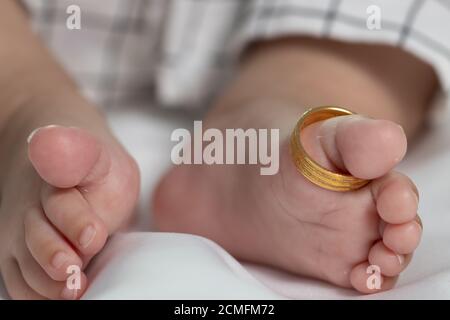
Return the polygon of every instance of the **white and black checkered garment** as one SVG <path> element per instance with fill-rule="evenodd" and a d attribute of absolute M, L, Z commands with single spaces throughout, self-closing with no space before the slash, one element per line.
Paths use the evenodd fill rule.
<path fill-rule="evenodd" d="M 35 28 L 57 57 L 77 81 L 85 94 L 97 103 L 106 107 L 125 105 L 129 99 L 150 98 L 162 106 L 191 107 L 202 106 L 215 91 L 226 76 L 240 52 L 250 41 L 299 34 L 363 42 L 392 44 L 408 50 L 431 64 L 438 74 L 447 97 L 450 90 L 450 0 L 183 0 L 24 0 Z M 70 30 L 66 27 L 67 7 L 75 4 L 81 8 L 81 30 Z M 369 28 L 367 24 L 373 6 L 379 9 L 381 20 L 381 29 Z"/>

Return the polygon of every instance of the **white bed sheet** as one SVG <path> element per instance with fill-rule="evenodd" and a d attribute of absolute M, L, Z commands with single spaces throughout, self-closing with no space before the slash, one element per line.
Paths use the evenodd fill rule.
<path fill-rule="evenodd" d="M 92 263 L 87 271 L 91 284 L 83 298 L 88 299 L 281 299 L 289 298 L 304 299 L 408 299 L 450 299 L 450 126 L 450 114 L 443 113 L 439 122 L 411 147 L 407 159 L 398 168 L 412 177 L 421 191 L 420 213 L 424 224 L 423 240 L 411 264 L 392 291 L 362 297 L 351 290 L 338 288 L 319 281 L 295 276 L 265 267 L 239 263 L 215 243 L 200 237 L 182 234 L 151 232 L 151 215 L 149 209 L 149 196 L 158 179 L 170 165 L 171 133 L 174 128 L 189 126 L 189 118 L 141 107 L 130 108 L 112 111 L 108 114 L 113 128 L 132 154 L 136 157 L 142 172 L 142 195 L 138 212 L 129 232 L 123 232 L 112 237 L 104 250 Z M 0 281 L 0 298 L 7 298 L 6 291 Z"/>

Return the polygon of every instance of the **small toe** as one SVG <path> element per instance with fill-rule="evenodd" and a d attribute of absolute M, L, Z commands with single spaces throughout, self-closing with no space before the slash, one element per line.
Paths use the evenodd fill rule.
<path fill-rule="evenodd" d="M 15 300 L 42 300 L 46 298 L 35 291 L 28 285 L 24 279 L 17 262 L 15 259 L 11 258 L 6 260 L 1 267 L 1 272 L 5 287 L 10 297 Z"/>
<path fill-rule="evenodd" d="M 384 276 L 381 272 L 379 267 L 369 264 L 369 262 L 364 262 L 359 264 L 353 268 L 350 274 L 350 281 L 352 286 L 358 291 L 362 293 L 369 294 L 375 293 L 387 290 L 393 288 L 398 278 L 399 277 L 392 277 Z"/>
<path fill-rule="evenodd" d="M 56 228 L 60 232 L 70 241 L 72 245 L 76 248 L 84 255 L 93 255 L 99 252 L 106 242 L 107 236 L 107 230 L 103 222 L 92 210 L 87 202 L 78 190 L 74 188 L 66 189 L 57 189 L 47 185 L 42 191 L 41 195 L 41 199 L 45 215 Z"/>
<path fill-rule="evenodd" d="M 372 192 L 376 201 L 377 210 L 380 216 L 385 222 L 393 224 L 402 224 L 413 220 L 417 214 L 418 206 L 418 192 L 416 187 L 408 177 L 402 174 L 395 172 L 393 172 L 375 181 L 372 184 Z"/>
<path fill-rule="evenodd" d="M 391 224 L 387 224 L 384 230 L 383 235 L 383 242 L 386 246 L 386 247 L 399 254 L 407 254 L 411 253 L 416 249 L 419 244 L 421 237 L 422 231 L 422 227 L 416 218 L 415 220 L 402 224 L 395 225 Z"/>
<path fill-rule="evenodd" d="M 82 267 L 82 262 L 80 258 L 66 241 L 54 228 L 39 209 L 33 209 L 26 213 L 24 222 L 25 234 L 25 242 L 31 254 L 37 262 L 46 272 L 52 279 L 59 281 L 67 280 L 67 268 L 72 265 Z M 19 254 L 22 249 L 18 248 Z"/>
<path fill-rule="evenodd" d="M 405 255 L 399 254 L 394 252 L 385 246 L 383 242 L 379 241 L 370 250 L 368 258 L 370 265 L 374 265 L 379 267 L 382 274 L 389 277 L 393 277 L 399 275 L 407 266 L 411 260 L 412 256 L 411 254 Z"/>
<path fill-rule="evenodd" d="M 69 281 L 56 281 L 50 278 L 48 275 L 36 261 L 24 245 L 23 251 L 17 259 L 23 277 L 27 284 L 37 293 L 49 299 L 64 299 L 71 300 L 79 298 L 85 290 L 87 282 L 86 276 L 80 271 L 77 276 L 80 276 L 77 280 L 79 286 L 77 290 L 69 288 L 73 288 L 68 285 Z"/>

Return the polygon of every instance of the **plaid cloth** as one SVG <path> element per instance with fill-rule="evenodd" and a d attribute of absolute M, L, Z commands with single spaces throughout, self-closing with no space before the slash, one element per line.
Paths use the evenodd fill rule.
<path fill-rule="evenodd" d="M 428 62 L 435 68 L 445 93 L 450 91 L 450 0 L 239 0 L 23 0 L 28 8 L 33 26 L 54 54 L 76 80 L 85 94 L 95 102 L 106 107 L 125 105 L 133 99 L 151 99 L 160 106 L 175 107 L 194 107 L 206 105 L 232 71 L 234 63 L 241 52 L 249 42 L 260 39 L 270 39 L 285 35 L 299 34 L 353 41 L 391 44 L 408 50 Z M 81 9 L 81 30 L 69 30 L 65 25 L 69 15 L 66 11 L 69 5 L 78 5 Z M 375 5 L 381 16 L 381 29 L 373 29 L 367 25 Z"/>

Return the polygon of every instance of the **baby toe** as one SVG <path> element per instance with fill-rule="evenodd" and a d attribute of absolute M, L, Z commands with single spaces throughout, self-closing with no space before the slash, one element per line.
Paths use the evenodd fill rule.
<path fill-rule="evenodd" d="M 352 286 L 358 291 L 362 293 L 369 294 L 375 293 L 387 290 L 393 288 L 396 282 L 398 277 L 392 277 L 384 276 L 378 266 L 371 265 L 366 261 L 355 266 L 352 270 L 350 274 L 350 281 Z"/>
<path fill-rule="evenodd" d="M 100 218 L 94 213 L 89 205 L 78 190 L 74 188 L 68 189 L 56 189 L 48 186 L 43 189 L 41 197 L 43 207 L 45 214 L 52 224 L 84 255 L 95 255 L 104 245 L 107 238 L 107 230 Z"/>
<path fill-rule="evenodd" d="M 49 299 L 65 299 L 70 300 L 79 298 L 85 290 L 87 282 L 85 275 L 81 271 L 74 276 L 79 278 L 72 282 L 72 278 L 65 281 L 56 281 L 49 277 L 42 267 L 38 264 L 29 251 L 24 247 L 22 252 L 17 256 L 17 260 L 24 279 L 29 286 L 38 294 Z M 73 282 L 76 286 L 71 286 Z"/>
<path fill-rule="evenodd" d="M 383 235 L 383 242 L 386 246 L 388 248 L 397 253 L 402 254 L 407 254 L 411 253 L 416 249 L 419 244 L 421 237 L 422 231 L 422 227 L 418 219 L 414 219 L 414 220 L 406 223 L 395 225 L 391 224 L 387 224 L 384 230 Z"/>
<path fill-rule="evenodd" d="M 405 255 L 398 254 L 386 247 L 382 241 L 378 241 L 370 250 L 368 258 L 370 265 L 374 265 L 379 267 L 382 274 L 386 276 L 393 277 L 399 275 L 407 266 L 411 260 L 412 256 L 411 254 Z"/>
<path fill-rule="evenodd" d="M 372 185 L 372 191 L 376 200 L 377 211 L 380 216 L 385 222 L 393 224 L 402 224 L 413 220 L 417 214 L 418 204 L 418 193 L 417 189 L 411 180 L 407 177 L 399 173 L 393 172 L 377 180 Z"/>
<path fill-rule="evenodd" d="M 97 163 L 100 158 L 102 147 L 95 137 L 85 130 L 73 127 L 66 127 L 54 125 L 38 128 L 33 131 L 28 138 L 28 153 L 29 159 L 36 171 L 43 180 L 52 185 L 62 188 L 68 188 L 76 186 L 84 180 Z"/>
<path fill-rule="evenodd" d="M 403 129 L 393 122 L 385 120 L 378 120 L 366 118 L 359 115 L 353 115 L 333 118 L 307 126 L 302 132 L 301 140 L 304 148 L 318 163 L 327 168 L 333 170 L 339 169 L 347 171 L 358 178 L 373 179 L 383 176 L 393 168 L 403 157 L 406 151 L 407 142 Z"/>
<path fill-rule="evenodd" d="M 41 300 L 46 298 L 36 292 L 28 285 L 24 279 L 17 262 L 15 259 L 11 258 L 12 259 L 6 259 L 1 266 L 1 273 L 4 283 L 6 289 L 10 297 L 15 300 Z"/>
<path fill-rule="evenodd" d="M 67 280 L 67 271 L 70 266 L 74 265 L 82 267 L 82 262 L 80 258 L 66 241 L 54 228 L 48 221 L 40 210 L 35 209 L 27 212 L 24 219 L 25 239 L 26 244 L 31 254 L 37 262 L 46 272 L 52 279 L 59 281 Z M 17 251 L 21 251 L 20 247 Z"/>
<path fill-rule="evenodd" d="M 342 159 L 346 169 L 353 175 L 360 178 L 373 179 L 384 175 L 392 169 L 405 155 L 407 146 L 407 142 L 405 134 L 402 128 L 392 121 L 371 119 L 360 116 L 349 116 L 340 121 L 339 117 L 330 119 L 337 122 L 335 140 L 338 151 Z"/>

